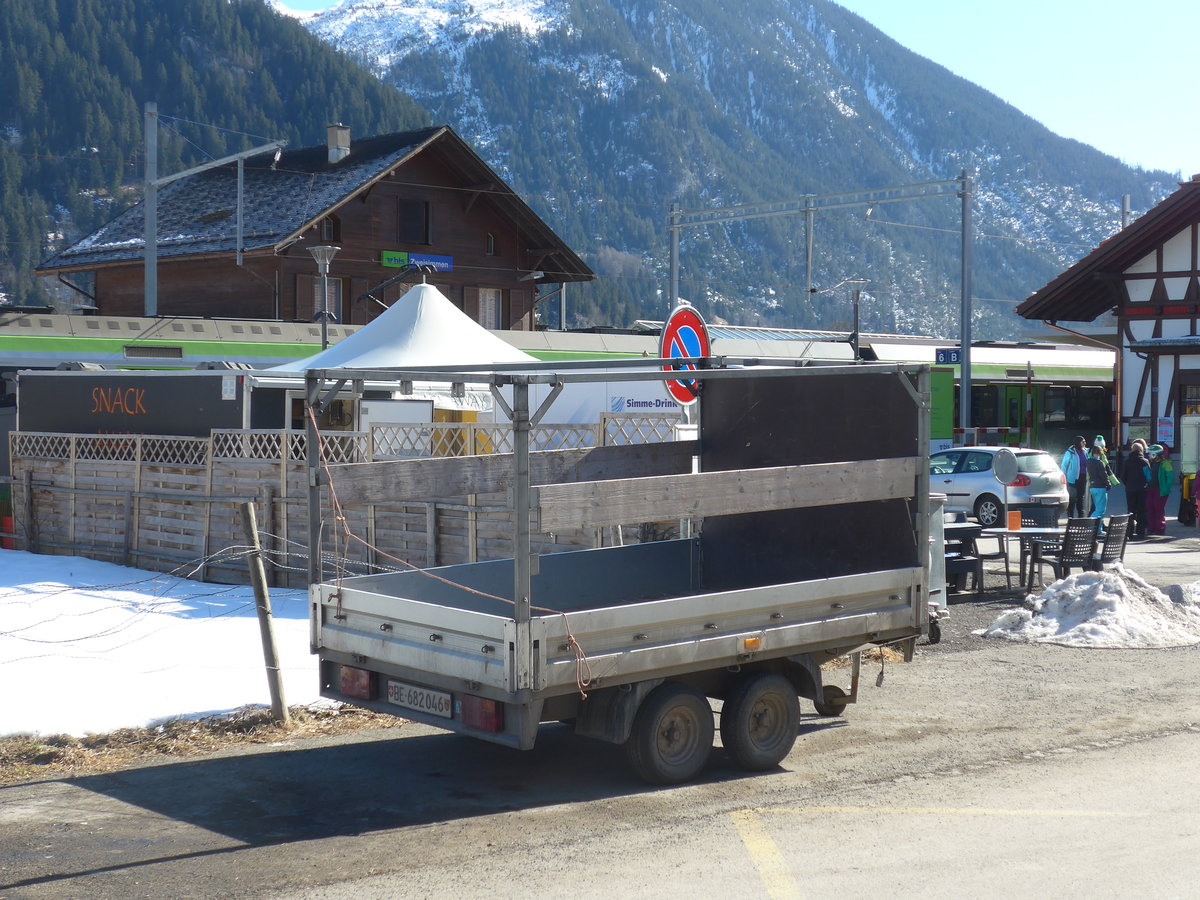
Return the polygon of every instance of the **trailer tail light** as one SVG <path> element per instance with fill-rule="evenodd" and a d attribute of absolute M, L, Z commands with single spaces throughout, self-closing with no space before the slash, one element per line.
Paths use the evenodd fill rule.
<path fill-rule="evenodd" d="M 757 651 L 762 649 L 762 640 L 760 636 L 744 638 L 743 643 L 743 649 L 746 651 Z"/>
<path fill-rule="evenodd" d="M 471 695 L 463 695 L 461 702 L 461 720 L 465 725 L 485 731 L 494 732 L 501 732 L 504 727 L 504 708 L 502 702 Z"/>
<path fill-rule="evenodd" d="M 344 695 L 358 699 L 369 700 L 373 699 L 371 672 L 363 669 L 347 666 L 341 666 L 340 677 L 340 692 Z"/>

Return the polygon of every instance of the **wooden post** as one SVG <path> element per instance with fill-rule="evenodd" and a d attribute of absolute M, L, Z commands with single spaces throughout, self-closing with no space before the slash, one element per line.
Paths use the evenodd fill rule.
<path fill-rule="evenodd" d="M 427 502 L 425 504 L 426 518 L 426 567 L 433 567 L 438 565 L 437 546 L 437 529 L 438 525 L 437 506 L 435 502 Z"/>
<path fill-rule="evenodd" d="M 264 524 L 268 537 L 268 550 L 278 552 L 281 548 L 278 536 L 275 505 L 275 491 L 273 485 L 268 483 L 262 487 L 264 514 Z M 268 581 L 269 586 L 278 586 L 278 565 L 272 564 Z"/>
<path fill-rule="evenodd" d="M 130 566 L 132 543 L 133 513 L 133 491 L 125 491 L 124 496 L 124 530 L 122 552 L 122 565 Z"/>
<path fill-rule="evenodd" d="M 257 527 L 253 502 L 243 502 L 241 506 L 247 540 L 251 547 L 247 562 L 254 590 L 272 709 L 272 718 L 287 726 L 291 725 L 290 714 L 284 699 L 273 632 L 270 604 Z"/>
<path fill-rule="evenodd" d="M 27 468 L 23 473 L 23 523 L 25 535 L 25 549 L 29 552 L 36 552 L 36 540 L 37 536 L 36 521 L 34 517 L 33 472 L 31 468 Z"/>

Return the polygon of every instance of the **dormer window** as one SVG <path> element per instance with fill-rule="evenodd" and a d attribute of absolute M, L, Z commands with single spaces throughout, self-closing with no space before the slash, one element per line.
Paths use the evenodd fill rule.
<path fill-rule="evenodd" d="M 340 229 L 340 222 L 336 216 L 327 216 L 321 220 L 319 225 L 320 237 L 323 242 L 328 243 L 336 242 L 341 240 Z"/>
<path fill-rule="evenodd" d="M 488 256 L 496 256 L 495 243 L 495 237 L 493 233 L 490 232 L 486 234 L 485 249 L 485 254 Z"/>
<path fill-rule="evenodd" d="M 431 226 L 430 205 L 427 201 L 400 199 L 398 213 L 398 231 L 399 241 L 404 244 L 427 245 L 431 243 Z"/>

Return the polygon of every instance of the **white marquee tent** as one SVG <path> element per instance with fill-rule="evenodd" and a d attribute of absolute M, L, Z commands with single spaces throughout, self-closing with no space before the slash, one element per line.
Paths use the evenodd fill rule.
<path fill-rule="evenodd" d="M 432 284 L 416 284 L 385 312 L 363 328 L 314 355 L 264 370 L 279 375 L 301 375 L 309 369 L 332 368 L 382 369 L 387 368 L 419 369 L 424 367 L 489 363 L 513 363 L 536 362 L 535 358 L 509 344 L 481 326 L 460 310 Z M 438 408 L 484 410 L 492 409 L 492 398 L 486 389 L 467 390 L 465 397 L 453 397 L 447 386 L 416 383 L 411 398 L 433 400 Z"/>

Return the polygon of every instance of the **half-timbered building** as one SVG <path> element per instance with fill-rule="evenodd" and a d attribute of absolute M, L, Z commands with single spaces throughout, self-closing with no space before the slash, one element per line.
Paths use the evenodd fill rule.
<path fill-rule="evenodd" d="M 318 317 L 345 324 L 366 324 L 423 276 L 472 318 L 489 329 L 532 329 L 539 281 L 557 284 L 594 279 L 592 271 L 448 125 L 352 141 L 346 126 L 329 126 L 326 145 L 256 156 L 190 174 L 163 186 L 157 193 L 152 220 L 158 220 L 152 247 L 157 278 L 146 279 L 145 203 L 141 203 L 43 263 L 37 273 L 58 278 L 79 293 L 82 307 L 104 316 L 222 317 L 306 322 Z M 318 245 L 338 248 L 324 275 L 309 249 Z"/>
<path fill-rule="evenodd" d="M 1195 471 L 1200 418 L 1200 177 L 1196 175 L 1156 206 L 1114 235 L 1017 307 L 1018 315 L 1051 323 L 1095 321 L 1111 313 L 1115 318 L 1118 351 L 1117 399 L 1122 443 L 1138 436 L 1166 445 L 1181 455 L 1185 471 Z"/>

